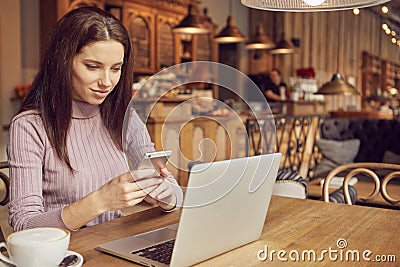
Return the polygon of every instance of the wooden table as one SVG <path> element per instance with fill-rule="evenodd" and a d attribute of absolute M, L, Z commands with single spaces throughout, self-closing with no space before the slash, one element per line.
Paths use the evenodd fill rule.
<path fill-rule="evenodd" d="M 295 263 L 289 259 L 289 252 L 294 257 L 297 250 L 300 256 L 300 265 L 307 266 L 374 266 L 372 260 L 378 255 L 392 261 L 396 257 L 398 267 L 400 263 L 400 238 L 397 236 L 400 228 L 400 211 L 393 210 L 322 202 L 323 201 L 295 199 L 273 196 L 271 202 L 262 236 L 256 241 L 211 259 L 198 265 L 199 266 L 282 266 L 283 262 L 278 259 L 277 253 L 273 254 L 273 262 L 269 258 L 265 261 L 259 260 L 257 254 L 267 247 L 269 253 L 273 250 L 286 250 L 287 266 L 291 266 Z M 168 213 L 162 213 L 159 209 L 155 208 L 72 233 L 71 241 L 69 249 L 81 253 L 85 259 L 85 266 L 137 266 L 133 263 L 101 252 L 95 249 L 99 244 L 173 223 L 178 221 L 180 212 Z M 331 249 L 332 259 L 340 253 L 332 250 L 342 251 L 343 260 L 330 261 L 329 254 L 324 254 L 323 260 L 318 262 L 308 261 L 307 251 L 314 250 L 317 258 L 321 258 L 321 251 Z M 358 251 L 360 258 L 360 262 L 345 262 L 346 254 L 352 260 L 352 255 L 356 256 Z M 371 260 L 370 262 L 364 261 L 361 256 L 367 249 L 373 252 L 368 256 Z M 375 263 L 375 266 L 396 266 L 396 262 Z M 347 243 L 347 248 L 339 249 L 337 244 L 340 240 Z M 304 251 L 307 261 L 301 261 L 301 256 Z M 261 258 L 265 255 L 260 253 Z"/>

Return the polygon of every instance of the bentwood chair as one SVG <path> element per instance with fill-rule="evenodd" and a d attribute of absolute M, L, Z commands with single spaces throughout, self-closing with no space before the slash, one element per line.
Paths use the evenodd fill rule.
<path fill-rule="evenodd" d="M 8 204 L 9 200 L 9 178 L 5 173 L 0 171 L 0 178 L 2 182 L 3 184 L 4 182 L 5 191 L 3 199 L 0 201 L 0 205 L 4 206 Z M 0 169 L 4 169 L 8 168 L 8 163 L 6 162 L 0 162 Z M 0 242 L 4 242 L 5 240 L 1 227 L 0 228 Z"/>
<path fill-rule="evenodd" d="M 380 193 L 384 200 L 392 206 L 400 205 L 400 199 L 393 199 L 388 193 L 387 186 L 389 182 L 395 178 L 400 178 L 400 165 L 395 164 L 362 162 L 363 163 L 352 163 L 338 166 L 329 172 L 325 179 L 323 187 L 323 197 L 325 202 L 329 202 L 329 185 L 333 177 L 338 176 L 338 174 L 345 173 L 344 179 L 342 188 L 346 204 L 352 205 L 352 201 L 349 189 L 349 182 L 351 178 L 360 176 L 373 178 L 373 183 L 370 184 L 374 186 L 373 192 L 368 197 L 360 198 L 360 202 L 367 203 L 375 199 L 376 199 Z"/>

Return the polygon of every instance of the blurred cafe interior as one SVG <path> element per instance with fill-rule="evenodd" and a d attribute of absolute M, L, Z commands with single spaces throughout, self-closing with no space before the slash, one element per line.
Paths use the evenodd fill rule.
<path fill-rule="evenodd" d="M 0 161 L 7 161 L 6 149 L 9 125 L 39 68 L 41 56 L 51 30 L 59 18 L 71 9 L 85 5 L 94 5 L 108 11 L 121 20 L 132 37 L 135 61 L 132 89 L 133 103 L 146 125 L 157 150 L 172 150 L 169 168 L 181 186 L 187 185 L 191 165 L 196 161 L 207 162 L 278 152 L 283 154 L 274 191 L 276 195 L 301 198 L 382 209 L 397 210 L 400 197 L 399 173 L 400 161 L 400 1 L 356 1 L 367 4 L 352 5 L 350 1 L 341 0 L 309 5 L 299 1 L 203 0 L 0 0 L 0 96 L 1 108 Z M 202 65 L 188 63 L 209 62 L 224 64 L 229 71 L 233 68 L 237 73 L 228 77 L 212 68 L 220 68 L 220 64 Z M 1 210 L 1 226 L 6 235 L 10 233 L 6 220 L 7 210 L 5 205 Z M 278 88 L 277 98 L 269 99 L 265 94 L 271 87 Z M 218 82 L 226 79 L 237 88 L 233 90 Z M 276 84 L 270 75 L 277 70 L 281 80 Z M 347 167 L 357 169 L 349 178 L 343 179 L 350 171 Z M 372 169 L 376 176 L 363 172 L 359 169 Z M 0 195 L 5 195 L 5 187 L 0 184 Z M 259 91 L 248 90 L 254 84 Z M 179 113 L 179 118 L 174 118 L 173 113 Z M 387 175 L 397 170 L 397 175 Z M 179 65 L 179 69 L 170 68 Z"/>

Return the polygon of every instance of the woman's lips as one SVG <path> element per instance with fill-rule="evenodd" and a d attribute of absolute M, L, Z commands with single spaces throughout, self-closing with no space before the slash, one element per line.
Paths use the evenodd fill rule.
<path fill-rule="evenodd" d="M 97 90 L 91 89 L 91 90 L 94 94 L 95 96 L 99 98 L 103 98 L 107 96 L 109 94 L 110 90 Z"/>

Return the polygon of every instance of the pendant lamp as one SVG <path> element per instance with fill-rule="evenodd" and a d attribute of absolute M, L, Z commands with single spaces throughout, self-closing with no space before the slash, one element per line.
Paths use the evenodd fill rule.
<path fill-rule="evenodd" d="M 354 86 L 345 81 L 340 73 L 334 73 L 330 81 L 321 86 L 321 88 L 314 94 L 331 95 L 358 95 L 360 94 Z"/>
<path fill-rule="evenodd" d="M 275 11 L 298 12 L 305 12 L 328 11 L 333 11 L 367 7 L 381 4 L 391 1 L 389 0 L 324 0 L 260 0 L 241 0 L 241 3 L 247 7 L 265 10 Z"/>
<path fill-rule="evenodd" d="M 280 41 L 277 44 L 275 48 L 269 51 L 270 54 L 291 54 L 296 52 L 297 51 L 297 47 L 289 40 L 286 38 L 284 33 L 282 33 L 282 37 Z"/>
<path fill-rule="evenodd" d="M 189 4 L 188 9 L 188 13 L 186 17 L 184 17 L 182 21 L 175 27 L 171 30 L 175 33 L 184 34 L 205 34 L 209 33 L 209 29 L 206 28 L 202 23 L 202 17 L 200 13 L 197 8 L 197 6 L 193 4 Z"/>
<path fill-rule="evenodd" d="M 245 49 L 250 50 L 257 50 L 270 49 L 276 47 L 276 46 L 275 42 L 270 39 L 265 33 L 263 27 L 263 26 L 260 22 L 257 26 L 256 30 L 256 34 L 254 38 L 249 42 L 245 45 Z"/>
<path fill-rule="evenodd" d="M 239 43 L 244 42 L 248 39 L 240 32 L 239 28 L 235 25 L 235 23 L 234 19 L 232 15 L 229 15 L 227 19 L 227 24 L 225 28 L 223 28 L 219 34 L 215 36 L 214 40 L 218 43 L 226 44 L 229 43 Z M 232 0 L 230 0 L 229 4 L 230 6 L 230 14 L 232 14 Z"/>
<path fill-rule="evenodd" d="M 339 72 L 340 61 L 340 57 L 339 52 L 340 54 L 341 34 L 341 16 L 342 12 L 340 12 L 338 22 L 339 26 L 338 31 L 338 50 L 337 57 L 338 55 L 337 62 L 337 73 L 333 74 L 333 75 L 330 81 L 322 85 L 321 88 L 314 94 L 331 95 L 358 95 L 360 94 L 355 87 L 344 80 L 342 75 Z"/>

